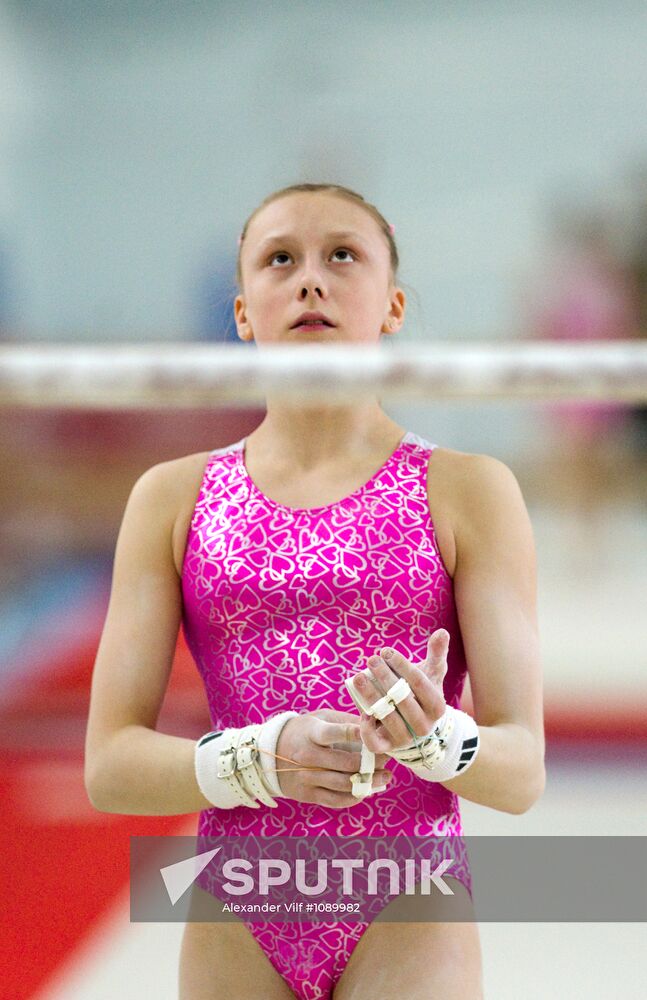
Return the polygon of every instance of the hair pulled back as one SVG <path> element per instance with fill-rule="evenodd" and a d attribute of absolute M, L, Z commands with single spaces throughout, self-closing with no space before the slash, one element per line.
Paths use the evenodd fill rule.
<path fill-rule="evenodd" d="M 399 264 L 399 257 L 397 248 L 390 225 L 379 211 L 376 206 L 368 202 L 358 193 L 346 187 L 335 184 L 321 184 L 303 183 L 289 186 L 276 191 L 267 196 L 251 214 L 246 221 L 240 234 L 236 268 L 236 280 L 239 288 L 242 288 L 241 251 L 250 223 L 261 210 L 272 202 L 288 194 L 300 192 L 328 192 L 346 199 L 359 206 L 369 213 L 376 222 L 387 240 L 390 253 L 390 260 L 393 282 L 396 281 Z"/>

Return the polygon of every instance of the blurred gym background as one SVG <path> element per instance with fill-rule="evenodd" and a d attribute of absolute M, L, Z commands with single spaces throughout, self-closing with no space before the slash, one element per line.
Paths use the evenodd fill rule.
<path fill-rule="evenodd" d="M 331 181 L 358 190 L 395 224 L 408 310 L 401 342 L 539 339 L 599 341 L 644 337 L 647 330 L 647 10 L 639 2 L 377 3 L 122 2 L 0 2 L 0 337 L 5 344 L 238 342 L 232 312 L 237 233 L 264 195 L 289 183 Z M 105 411 L 0 409 L 0 713 L 4 911 L 4 997 L 49 999 L 175 997 L 181 925 L 128 923 L 128 835 L 140 833 L 194 834 L 198 817 L 141 818 L 99 814 L 86 799 L 82 758 L 92 665 L 107 606 L 115 542 L 128 493 L 140 473 L 159 461 L 228 444 L 250 432 L 264 416 L 259 409 Z M 426 405 L 385 407 L 397 421 L 442 446 L 494 455 L 515 471 L 533 521 L 539 566 L 539 607 L 545 679 L 548 786 L 542 801 L 520 818 L 462 802 L 466 834 L 647 834 L 647 655 L 645 651 L 647 406 L 587 402 L 438 404 Z M 616 997 L 647 992 L 638 924 L 482 924 L 487 998 Z M 181 636 L 159 729 L 196 739 L 210 723 L 196 671 Z"/>

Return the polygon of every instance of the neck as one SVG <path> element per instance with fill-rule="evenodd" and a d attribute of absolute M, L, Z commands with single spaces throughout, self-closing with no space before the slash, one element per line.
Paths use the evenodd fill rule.
<path fill-rule="evenodd" d="M 257 448 L 265 454 L 290 455 L 292 463 L 304 469 L 344 456 L 363 455 L 372 449 L 379 450 L 387 439 L 394 440 L 405 431 L 382 410 L 377 399 L 353 404 L 308 404 L 301 401 L 295 403 L 268 399 L 266 417 L 250 437 L 254 439 Z"/>

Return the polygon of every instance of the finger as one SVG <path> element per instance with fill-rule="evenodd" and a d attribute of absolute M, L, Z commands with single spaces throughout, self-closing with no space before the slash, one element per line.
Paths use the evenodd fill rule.
<path fill-rule="evenodd" d="M 322 708 L 302 714 L 313 716 L 329 722 L 344 722 L 358 724 L 358 714 L 354 711 L 347 711 L 335 710 L 327 708 Z"/>
<path fill-rule="evenodd" d="M 352 783 L 349 775 L 342 791 L 337 788 L 333 788 L 323 777 L 324 772 L 321 772 L 321 776 L 317 776 L 317 783 L 311 786 L 310 791 L 316 794 L 316 799 L 319 804 L 330 806 L 334 808 L 341 808 L 348 807 L 357 801 L 352 795 Z"/>
<path fill-rule="evenodd" d="M 384 696 L 384 692 L 369 666 L 352 677 L 351 685 L 354 690 L 357 697 L 356 703 L 361 717 L 364 711 L 364 708 L 368 709 Z"/>
<path fill-rule="evenodd" d="M 338 750 L 346 754 L 361 754 L 363 744 L 361 739 L 350 743 L 337 743 L 333 744 L 331 749 Z M 377 753 L 372 749 L 375 757 L 374 766 L 374 771 L 380 771 L 384 769 L 391 756 L 391 753 Z M 359 769 L 359 763 L 356 767 L 348 767 L 344 766 L 339 768 L 340 769 L 353 771 Z M 357 756 L 356 760 L 359 761 L 361 758 Z M 335 762 L 331 766 L 336 767 Z"/>
<path fill-rule="evenodd" d="M 362 744 L 361 738 L 352 742 L 336 743 L 332 744 L 331 750 L 338 750 L 346 754 L 361 754 Z M 380 770 L 385 767 L 390 757 L 388 753 L 376 753 L 375 756 L 374 770 Z"/>
<path fill-rule="evenodd" d="M 390 735 L 393 741 L 392 746 L 398 746 L 410 741 L 411 737 L 409 726 L 418 732 L 416 728 L 424 725 L 424 711 L 416 699 L 414 688 L 381 722 Z M 404 674 L 395 673 L 380 656 L 369 658 L 368 662 L 372 673 L 380 688 L 385 694 L 397 682 L 398 678 Z M 391 661 L 395 659 L 402 669 L 404 663 L 408 667 L 408 661 L 400 654 L 395 654 Z"/>
<path fill-rule="evenodd" d="M 404 676 L 401 672 L 401 668 L 410 665 L 410 661 L 405 658 L 401 653 L 392 647 L 387 646 L 382 648 L 377 658 L 386 663 L 387 665 L 396 676 Z"/>
<path fill-rule="evenodd" d="M 351 776 L 347 774 L 342 774 L 335 772 L 327 772 L 321 779 L 321 787 L 323 787 L 340 792 L 352 792 L 352 786 Z M 381 787 L 389 784 L 392 778 L 391 772 L 381 772 L 373 776 L 373 787 Z"/>
<path fill-rule="evenodd" d="M 362 713 L 360 724 L 363 744 L 374 754 L 383 754 L 388 757 L 392 754 L 394 744 L 392 738 L 381 722 L 379 722 L 372 717 Z"/>
<path fill-rule="evenodd" d="M 450 634 L 446 629 L 442 628 L 434 631 L 428 640 L 427 649 L 427 656 L 425 662 L 427 676 L 441 682 L 447 671 L 447 657 L 450 639 Z"/>
<path fill-rule="evenodd" d="M 361 737 L 358 716 L 348 712 L 349 717 L 355 721 L 343 722 L 330 722 L 323 720 L 318 720 L 318 725 L 314 726 L 313 739 L 319 746 L 331 748 L 334 743 L 349 743 L 360 740 Z"/>
<path fill-rule="evenodd" d="M 362 744 L 359 740 L 356 744 L 360 749 L 351 751 L 343 749 L 330 749 L 322 748 L 317 752 L 316 761 L 316 766 L 323 768 L 332 773 L 340 773 L 346 775 L 360 771 L 361 767 L 361 749 Z"/>
<path fill-rule="evenodd" d="M 362 800 L 353 796 L 352 793 L 343 793 L 322 787 L 319 787 L 317 794 L 317 803 L 325 806 L 329 808 L 340 809 L 347 809 L 355 806 Z"/>
<path fill-rule="evenodd" d="M 330 721 L 330 717 L 333 710 L 325 708 L 320 708 L 320 709 L 309 711 L 311 712 L 303 713 L 323 720 Z"/>
<path fill-rule="evenodd" d="M 352 678 L 352 685 L 354 689 L 358 694 L 363 705 L 369 708 L 382 698 L 385 692 L 380 684 L 378 679 L 371 668 L 372 661 L 377 661 L 378 657 L 373 657 L 368 660 L 369 665 L 366 669 L 361 671 Z M 365 713 L 360 709 L 360 715 Z"/>
<path fill-rule="evenodd" d="M 407 706 L 405 717 L 417 736 L 425 735 L 428 730 L 429 722 L 434 723 L 445 713 L 445 702 L 442 691 L 442 676 L 438 680 L 416 665 L 411 664 L 407 659 L 396 651 L 385 648 L 385 658 L 408 683 L 414 696 L 414 704 L 410 703 L 409 698 L 405 699 L 398 707 Z M 412 735 L 406 730 L 410 741 Z"/>
<path fill-rule="evenodd" d="M 340 773 L 344 775 L 349 775 L 361 771 L 362 767 L 361 754 L 362 742 L 361 740 L 352 745 L 357 748 L 352 750 L 338 748 L 336 744 L 332 749 L 322 748 L 315 752 L 315 757 L 313 761 L 313 766 L 323 768 L 332 773 Z M 377 753 L 373 770 L 379 773 L 383 773 L 391 755 L 383 752 L 385 748 L 382 746 L 378 757 Z M 320 774 L 325 773 L 321 770 Z"/>
<path fill-rule="evenodd" d="M 369 704 L 368 696 L 377 691 L 373 679 L 370 669 L 367 667 L 350 678 L 350 685 L 356 698 L 355 704 L 358 712 L 363 711 L 364 706 Z M 380 697 L 381 693 L 379 691 L 376 697 Z"/>

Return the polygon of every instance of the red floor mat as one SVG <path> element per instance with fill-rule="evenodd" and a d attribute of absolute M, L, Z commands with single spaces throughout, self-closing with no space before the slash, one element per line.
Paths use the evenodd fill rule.
<path fill-rule="evenodd" d="M 88 629 L 79 629 L 86 637 L 77 647 L 56 653 L 50 661 L 42 661 L 4 688 L 0 718 L 0 800 L 2 807 L 0 838 L 3 878 L 3 933 L 0 940 L 1 996 L 13 1000 L 27 1000 L 44 985 L 85 938 L 129 883 L 130 835 L 176 835 L 186 831 L 188 816 L 160 817 L 123 816 L 98 812 L 89 802 L 83 782 L 83 758 L 91 676 L 102 622 L 97 623 L 96 635 L 88 635 Z M 196 738 L 211 726 L 201 682 L 181 635 L 158 728 L 162 731 Z"/>

